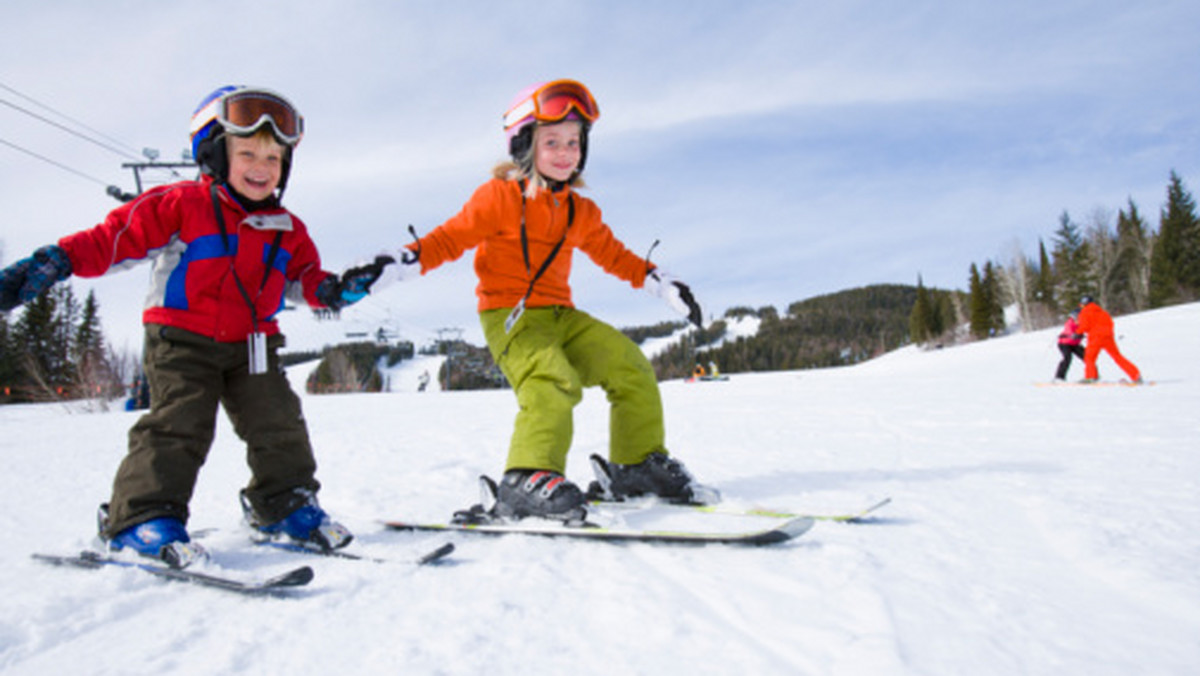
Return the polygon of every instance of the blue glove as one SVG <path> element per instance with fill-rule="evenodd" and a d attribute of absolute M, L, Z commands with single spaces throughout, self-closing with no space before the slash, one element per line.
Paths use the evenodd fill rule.
<path fill-rule="evenodd" d="M 72 274 L 72 265 L 64 250 L 56 245 L 50 245 L 39 248 L 31 257 L 23 259 L 0 271 L 0 311 L 8 311 L 19 305 L 30 302 L 57 282 L 67 278 Z"/>
<path fill-rule="evenodd" d="M 379 280 L 387 266 L 395 263 L 395 259 L 387 255 L 380 255 L 371 263 L 348 268 L 341 276 L 329 275 L 318 287 L 316 294 L 318 300 L 329 308 L 336 311 L 353 304 L 367 296 L 373 285 Z"/>
<path fill-rule="evenodd" d="M 370 292 L 371 288 L 382 276 L 386 267 L 397 262 L 391 255 L 378 255 L 372 263 L 350 268 L 343 272 L 340 281 L 340 295 L 346 305 L 352 304 L 362 299 Z"/>

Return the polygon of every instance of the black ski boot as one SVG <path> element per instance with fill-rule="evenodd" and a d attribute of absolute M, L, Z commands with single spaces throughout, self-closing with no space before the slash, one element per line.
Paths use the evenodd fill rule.
<path fill-rule="evenodd" d="M 508 470 L 495 489 L 495 502 L 489 511 L 497 517 L 508 519 L 519 519 L 531 516 L 561 521 L 570 524 L 582 523 L 586 517 L 586 500 L 582 491 L 559 473 L 547 470 Z"/>
<path fill-rule="evenodd" d="M 646 496 L 656 496 L 668 502 L 687 504 L 714 504 L 720 501 L 720 494 L 716 489 L 696 482 L 681 461 L 660 452 L 651 453 L 642 463 L 626 465 L 610 462 L 597 455 L 591 455 L 591 462 L 597 479 L 589 485 L 587 497 L 593 500 L 621 501 L 627 498 Z"/>

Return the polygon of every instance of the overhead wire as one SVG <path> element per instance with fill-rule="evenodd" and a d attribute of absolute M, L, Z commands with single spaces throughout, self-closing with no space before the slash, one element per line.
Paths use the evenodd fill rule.
<path fill-rule="evenodd" d="M 0 137 L 0 143 L 21 152 L 43 161 L 83 178 L 107 187 L 109 183 L 103 180 L 90 175 L 42 155 L 4 139 Z"/>
<path fill-rule="evenodd" d="M 138 151 L 127 144 L 103 133 L 9 86 L 0 81 L 0 88 L 5 90 L 91 133 L 112 143 L 124 147 L 124 149 L 98 141 L 72 129 L 4 99 L 0 99 L 1 103 L 32 117 L 122 156 L 136 160 L 142 159 Z"/>
<path fill-rule="evenodd" d="M 25 94 L 6 84 L 0 82 L 0 88 L 15 95 L 64 120 L 108 141 L 104 142 L 4 98 L 0 98 L 1 104 L 30 117 L 127 159 L 139 160 L 143 159 L 129 145 L 104 134 L 81 122 Z M 0 138 L 1 144 L 75 175 L 109 188 L 114 189 L 110 182 L 102 180 L 62 162 L 58 161 L 6 139 Z"/>

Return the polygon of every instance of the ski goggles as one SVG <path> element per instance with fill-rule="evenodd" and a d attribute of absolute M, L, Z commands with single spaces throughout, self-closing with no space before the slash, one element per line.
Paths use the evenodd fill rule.
<path fill-rule="evenodd" d="M 588 89 L 579 82 L 564 79 L 550 82 L 539 86 L 530 95 L 519 102 L 504 115 L 504 129 L 508 130 L 531 117 L 540 122 L 558 122 L 567 118 L 573 111 L 588 122 L 595 122 L 599 116 L 598 105 Z"/>
<path fill-rule="evenodd" d="M 195 119 L 199 121 L 216 119 L 227 132 L 236 135 L 251 135 L 265 124 L 270 124 L 277 139 L 287 146 L 295 146 L 303 136 L 304 126 L 303 118 L 291 103 L 280 95 L 261 89 L 245 89 L 222 96 L 207 105 L 213 109 L 196 115 Z"/>

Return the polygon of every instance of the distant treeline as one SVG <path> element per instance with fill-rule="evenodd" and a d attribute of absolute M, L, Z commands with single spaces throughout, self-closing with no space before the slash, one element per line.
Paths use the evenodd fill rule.
<path fill-rule="evenodd" d="M 652 362 L 660 379 L 687 377 L 697 363 L 707 367 L 711 361 L 724 373 L 807 369 L 854 364 L 907 344 L 909 316 L 916 298 L 916 287 L 901 285 L 875 285 L 835 293 L 792 303 L 783 317 L 771 305 L 755 310 L 745 307 L 734 308 L 704 330 L 689 333 L 680 341 L 655 357 Z M 757 317 L 760 322 L 756 335 L 733 337 L 727 335 L 728 321 L 749 316 Z"/>

